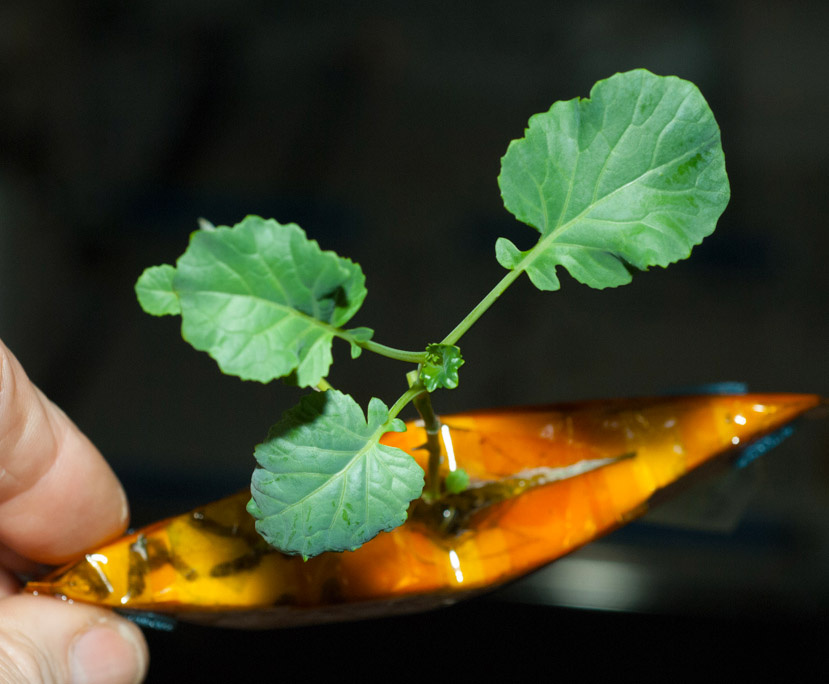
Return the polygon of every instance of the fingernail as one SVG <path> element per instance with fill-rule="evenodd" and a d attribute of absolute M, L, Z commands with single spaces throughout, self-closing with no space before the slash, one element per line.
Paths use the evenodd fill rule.
<path fill-rule="evenodd" d="M 102 621 L 77 637 L 70 648 L 71 683 L 76 684 L 136 684 L 142 681 L 145 673 L 146 663 L 145 650 L 135 627 L 127 623 L 115 622 L 105 618 Z"/>

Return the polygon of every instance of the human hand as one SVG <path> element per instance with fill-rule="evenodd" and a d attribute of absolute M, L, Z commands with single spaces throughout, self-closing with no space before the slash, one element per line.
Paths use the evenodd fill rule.
<path fill-rule="evenodd" d="M 139 629 L 116 614 L 97 607 L 22 594 L 15 573 L 29 573 L 40 564 L 60 564 L 123 532 L 128 522 L 127 500 L 120 484 L 98 451 L 70 420 L 31 383 L 17 360 L 0 340 L 0 681 L 12 684 L 67 682 L 92 684 L 138 682 L 145 677 L 148 660 L 147 646 Z"/>

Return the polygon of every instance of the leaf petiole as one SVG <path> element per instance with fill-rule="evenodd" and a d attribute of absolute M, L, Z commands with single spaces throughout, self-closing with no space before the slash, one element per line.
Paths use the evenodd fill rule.
<path fill-rule="evenodd" d="M 386 357 L 410 363 L 419 364 L 425 361 L 427 355 L 425 351 L 416 352 L 412 351 L 401 350 L 378 343 L 371 340 L 357 342 L 358 346 L 364 349 Z"/>
<path fill-rule="evenodd" d="M 441 342 L 441 344 L 450 345 L 455 345 L 458 341 L 468 330 L 490 307 L 506 290 L 519 275 L 524 271 L 519 267 L 508 272 L 493 288 L 472 310 Z"/>
<path fill-rule="evenodd" d="M 393 420 L 402 410 L 409 403 L 416 397 L 428 391 L 426 389 L 422 384 L 418 382 L 405 392 L 393 405 L 389 410 L 389 421 Z"/>

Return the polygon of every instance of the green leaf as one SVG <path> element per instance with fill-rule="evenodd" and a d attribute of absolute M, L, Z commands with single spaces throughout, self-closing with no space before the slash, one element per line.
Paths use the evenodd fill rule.
<path fill-rule="evenodd" d="M 522 252 L 504 237 L 496 245 L 496 258 L 505 268 L 524 270 L 539 289 L 558 290 L 557 266 L 564 266 L 576 280 L 596 288 L 617 286 L 631 281 L 628 265 L 642 270 L 654 265 L 663 266 L 688 256 L 693 246 L 712 233 L 730 195 L 718 125 L 702 95 L 693 84 L 675 77 L 659 77 L 643 69 L 615 75 L 594 85 L 589 98 L 555 103 L 549 111 L 532 117 L 523 139 L 512 141 L 503 159 L 499 183 L 506 208 L 522 221 L 537 229 L 541 235 L 533 249 Z"/>
<path fill-rule="evenodd" d="M 135 286 L 136 295 L 142 308 L 151 315 L 159 316 L 177 314 L 181 311 L 179 301 L 172 284 L 175 273 L 175 268 L 167 263 L 162 265 L 147 268 L 138 279 Z"/>
<path fill-rule="evenodd" d="M 426 349 L 427 359 L 421 366 L 419 378 L 428 391 L 432 392 L 439 387 L 453 389 L 458 386 L 458 369 L 464 362 L 460 350 L 457 346 L 444 344 L 429 344 Z"/>
<path fill-rule="evenodd" d="M 362 352 L 362 347 L 359 346 L 359 343 L 368 342 L 373 336 L 374 332 L 372 329 L 365 327 L 358 327 L 345 331 L 346 339 L 351 343 L 351 358 L 356 359 Z"/>
<path fill-rule="evenodd" d="M 310 557 L 325 551 L 353 550 L 382 531 L 393 529 L 406 521 L 408 503 L 421 493 L 423 485 L 423 471 L 411 457 L 402 450 L 379 444 L 379 440 L 385 432 L 406 430 L 401 420 L 389 418 L 389 410 L 380 399 L 371 399 L 366 420 L 359 405 L 349 396 L 334 389 L 306 396 L 272 428 L 266 441 L 256 448 L 255 455 L 260 467 L 254 471 L 248 510 L 256 519 L 256 528 L 269 544 L 285 553 Z"/>
<path fill-rule="evenodd" d="M 172 286 L 181 304 L 183 337 L 196 348 L 207 352 L 217 361 L 223 372 L 243 378 L 265 382 L 294 373 L 298 386 L 315 386 L 327 373 L 332 362 L 331 347 L 334 336 L 350 338 L 338 328 L 351 318 L 361 305 L 366 293 L 362 271 L 358 265 L 329 251 L 322 251 L 316 241 L 309 240 L 299 226 L 250 216 L 232 228 L 221 226 L 212 231 L 201 230 L 194 233 L 186 252 L 179 258 Z"/>

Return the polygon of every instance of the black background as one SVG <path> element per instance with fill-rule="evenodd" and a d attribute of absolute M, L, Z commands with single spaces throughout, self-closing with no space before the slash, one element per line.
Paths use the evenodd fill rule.
<path fill-rule="evenodd" d="M 305 3 L 149 0 L 141 2 L 5 2 L 0 10 L 0 334 L 37 382 L 97 443 L 126 485 L 138 525 L 247 486 L 254 445 L 299 393 L 277 385 L 266 387 L 219 375 L 212 361 L 183 344 L 174 319 L 152 319 L 139 310 L 131 287 L 144 266 L 176 260 L 200 216 L 231 225 L 250 212 L 298 223 L 323 246 L 362 263 L 370 294 L 353 324 L 372 326 L 383 343 L 410 349 L 441 338 L 501 277 L 493 242 L 502 235 L 528 246 L 533 234 L 503 210 L 496 181 L 501 156 L 532 115 L 559 99 L 586 96 L 595 80 L 638 66 L 690 79 L 699 85 L 720 123 L 733 197 L 717 231 L 684 263 L 638 275 L 626 288 L 593 292 L 564 276 L 560 293 L 540 293 L 520 280 L 465 338 L 461 387 L 436 399 L 441 412 L 480 407 L 647 394 L 714 381 L 740 380 L 756 391 L 827 391 L 827 174 L 829 170 L 828 7 L 818 2 L 428 2 Z M 200 681 L 224 681 L 232 665 L 242 675 L 259 656 L 292 663 L 288 670 L 335 672 L 348 652 L 367 673 L 380 650 L 399 648 L 408 675 L 438 675 L 429 654 L 460 648 L 457 664 L 493 660 L 551 671 L 622 667 L 635 671 L 656 659 L 661 673 L 703 662 L 730 642 L 732 661 L 750 660 L 738 645 L 770 648 L 778 635 L 799 633 L 801 657 L 826 630 L 829 523 L 829 434 L 825 421 L 808 421 L 796 436 L 750 472 L 750 494 L 739 523 L 723 533 L 677 530 L 675 539 L 695 542 L 667 560 L 655 554 L 653 534 L 611 539 L 665 578 L 707 552 L 722 560 L 751 533 L 761 537 L 737 572 L 712 566 L 666 592 L 685 595 L 683 601 L 652 600 L 645 615 L 524 605 L 518 592 L 425 617 L 251 635 L 184 627 L 172 634 L 151 634 L 154 657 L 151 681 L 189 681 L 198 662 Z M 398 366 L 366 355 L 351 363 L 339 348 L 331 381 L 365 403 L 372 394 L 391 403 L 403 389 Z M 300 648 L 317 643 L 331 656 L 293 662 Z M 704 591 L 717 575 L 728 578 L 721 593 Z M 760 641 L 745 636 L 759 624 Z"/>

